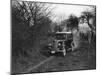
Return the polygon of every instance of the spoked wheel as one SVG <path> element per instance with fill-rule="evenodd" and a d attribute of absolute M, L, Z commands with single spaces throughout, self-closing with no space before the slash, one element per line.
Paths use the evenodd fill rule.
<path fill-rule="evenodd" d="M 46 47 L 43 47 L 40 51 L 41 54 L 48 57 L 52 55 L 51 54 L 50 49 L 48 49 L 48 46 L 44 46 Z"/>
<path fill-rule="evenodd" d="M 72 48 L 68 48 L 67 51 L 68 52 L 72 52 Z"/>

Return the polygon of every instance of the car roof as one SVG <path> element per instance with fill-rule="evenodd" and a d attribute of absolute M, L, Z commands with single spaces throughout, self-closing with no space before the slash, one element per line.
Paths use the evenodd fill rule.
<path fill-rule="evenodd" d="M 71 34 L 73 32 L 69 31 L 71 32 L 56 32 L 56 34 Z"/>

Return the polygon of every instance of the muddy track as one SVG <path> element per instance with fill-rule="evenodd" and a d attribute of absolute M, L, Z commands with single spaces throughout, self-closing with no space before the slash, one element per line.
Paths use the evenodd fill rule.
<path fill-rule="evenodd" d="M 47 62 L 48 62 L 56 57 L 52 56 L 42 61 L 35 66 L 33 66 L 26 71 L 21 73 L 27 73 L 31 72 L 31 71 L 36 69 Z"/>
<path fill-rule="evenodd" d="M 34 66 L 31 66 L 30 68 L 23 72 L 24 73 L 34 73 L 49 72 L 63 71 L 67 71 L 72 70 L 70 71 L 75 70 L 82 70 L 91 69 L 95 69 L 96 65 L 95 67 L 95 48 L 93 49 L 94 48 L 90 48 L 88 47 L 90 46 L 85 44 L 84 48 L 82 45 L 81 49 L 77 50 L 76 51 L 67 53 L 68 54 L 64 57 L 63 57 L 60 55 L 56 55 L 48 57 L 47 59 L 42 61 L 38 63 Z"/>

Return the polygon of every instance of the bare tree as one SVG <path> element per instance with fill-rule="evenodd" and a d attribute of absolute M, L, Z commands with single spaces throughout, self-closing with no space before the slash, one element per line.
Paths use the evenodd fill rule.
<path fill-rule="evenodd" d="M 89 10 L 82 12 L 81 18 L 83 16 L 85 18 L 86 18 L 88 24 L 91 29 L 95 31 L 96 27 L 96 10 L 95 5 L 92 10 L 93 11 L 87 11 Z M 90 23 L 90 19 L 92 19 L 92 23 Z"/>
<path fill-rule="evenodd" d="M 52 14 L 52 10 L 53 10 L 49 4 L 36 2 L 24 1 L 12 1 L 12 25 L 13 45 L 14 49 L 17 51 L 19 50 L 21 52 L 22 45 L 24 48 L 25 44 L 26 46 L 30 45 L 30 42 L 32 46 L 33 45 L 36 38 L 38 38 L 39 35 L 42 35 L 41 38 L 44 34 L 43 35 L 44 31 L 46 35 L 47 33 L 48 28 L 49 30 L 49 26 L 51 22 L 50 18 Z M 20 47 L 20 49 L 16 50 L 16 48 L 17 48 Z M 16 53 L 18 52 L 13 51 Z M 19 55 L 19 52 L 18 53 Z"/>
<path fill-rule="evenodd" d="M 16 5 L 15 6 L 18 10 L 20 12 L 20 16 L 22 16 L 23 20 L 27 22 L 28 23 L 30 23 L 30 21 L 33 22 L 33 25 L 36 25 L 36 22 L 41 20 L 43 16 L 50 17 L 53 9 L 51 8 L 49 7 L 51 7 L 50 4 L 43 3 L 31 2 L 19 1 L 15 1 Z"/>
<path fill-rule="evenodd" d="M 87 21 L 89 28 L 90 26 L 91 31 L 89 35 L 89 38 L 90 42 L 93 41 L 95 41 L 96 37 L 96 7 L 94 6 L 95 7 L 91 7 L 93 8 L 92 11 L 86 11 L 82 12 L 82 13 L 81 17 L 85 18 Z"/>
<path fill-rule="evenodd" d="M 76 15 L 71 14 L 68 19 L 64 20 L 64 24 L 65 22 L 67 26 L 65 26 L 71 30 L 74 28 L 77 28 L 78 26 L 78 17 L 74 16 Z"/>

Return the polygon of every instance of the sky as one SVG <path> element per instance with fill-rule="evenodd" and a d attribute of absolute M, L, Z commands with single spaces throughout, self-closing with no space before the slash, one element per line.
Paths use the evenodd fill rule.
<path fill-rule="evenodd" d="M 70 4 L 59 4 L 55 3 L 57 4 L 51 3 L 46 3 L 52 7 L 50 8 L 53 8 L 52 14 L 54 15 L 51 17 L 51 20 L 55 22 L 59 22 L 63 20 L 68 18 L 68 15 L 69 17 L 72 13 L 73 14 L 78 17 L 80 16 L 82 12 L 88 10 L 92 10 L 92 7 L 94 6 L 89 6 L 83 5 L 85 6 L 81 5 L 76 5 L 72 4 L 74 5 Z M 13 0 L 13 2 L 14 2 L 14 1 Z"/>
<path fill-rule="evenodd" d="M 64 19 L 68 18 L 69 15 L 73 14 L 77 16 L 78 18 L 80 16 L 82 12 L 86 10 L 90 10 L 91 11 L 92 10 L 92 6 L 86 6 L 80 5 L 76 5 L 62 4 L 52 4 L 52 6 L 54 9 L 52 13 L 54 14 L 54 17 L 51 19 L 54 21 L 60 21 Z"/>

